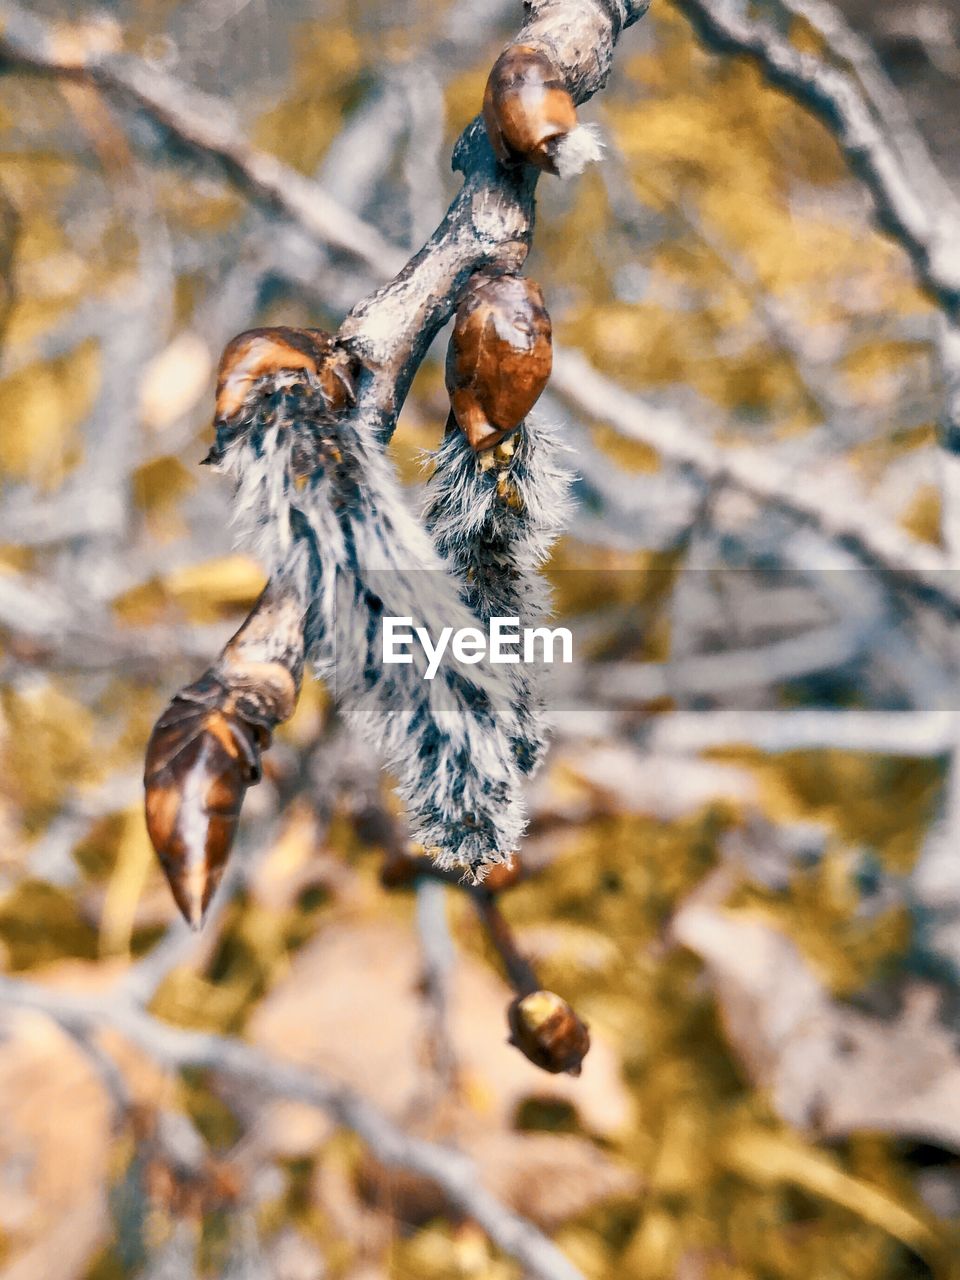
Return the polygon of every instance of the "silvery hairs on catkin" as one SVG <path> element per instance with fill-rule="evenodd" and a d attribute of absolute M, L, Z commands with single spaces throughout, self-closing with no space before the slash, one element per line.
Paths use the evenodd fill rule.
<path fill-rule="evenodd" d="M 486 624 L 494 616 L 518 618 L 521 629 L 549 621 L 553 609 L 549 584 L 539 571 L 569 518 L 572 473 L 565 465 L 566 446 L 562 444 L 557 427 L 532 414 L 510 439 L 513 456 L 486 469 L 460 430 L 449 430 L 438 449 L 425 457 L 435 464 L 425 490 L 424 520 L 440 553 L 448 559 L 462 585 L 463 602 Z M 512 682 L 517 723 L 512 735 L 514 754 L 522 773 L 533 774 L 543 757 L 549 728 L 540 666 L 522 663 L 506 667 Z"/>
<path fill-rule="evenodd" d="M 411 823 L 411 834 L 444 866 L 462 866 L 475 874 L 484 864 L 504 861 L 517 847 L 525 824 L 520 779 L 511 744 L 512 690 L 505 668 L 479 663 L 466 674 L 446 657 L 432 682 L 424 679 L 427 658 L 414 644 L 411 664 L 385 666 L 382 661 L 382 617 L 408 617 L 436 638 L 443 627 L 475 627 L 478 621 L 461 600 L 461 588 L 430 538 L 410 512 L 389 463 L 360 413 L 332 417 L 315 382 L 301 375 L 278 377 L 256 390 L 236 417 L 218 425 L 219 468 L 235 480 L 235 517 L 241 540 L 261 557 L 269 572 L 291 579 L 307 604 L 307 647 L 310 658 L 328 683 L 348 723 L 380 754 L 384 765 L 395 777 Z"/>

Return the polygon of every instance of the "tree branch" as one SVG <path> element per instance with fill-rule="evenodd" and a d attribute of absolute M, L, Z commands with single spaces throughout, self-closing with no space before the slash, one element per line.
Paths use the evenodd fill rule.
<path fill-rule="evenodd" d="M 480 1185 L 472 1160 L 455 1151 L 411 1136 L 353 1091 L 311 1072 L 273 1060 L 240 1040 L 168 1026 L 114 992 L 98 997 L 81 998 L 27 981 L 0 978 L 0 1002 L 45 1013 L 73 1033 L 92 1033 L 102 1027 L 111 1027 L 155 1059 L 174 1069 L 194 1068 L 209 1069 L 265 1094 L 320 1108 L 363 1139 L 383 1164 L 403 1167 L 429 1178 L 442 1189 L 450 1205 L 478 1223 L 497 1246 L 541 1280 L 582 1280 L 582 1275 L 534 1225 L 511 1211 Z"/>
<path fill-rule="evenodd" d="M 362 387 L 358 406 L 385 441 L 389 439 L 415 372 L 434 337 L 453 312 L 470 276 L 481 270 L 494 274 L 519 271 L 526 258 L 532 239 L 537 171 L 528 165 L 506 168 L 495 160 L 482 120 L 478 117 L 467 127 L 454 149 L 453 164 L 464 176 L 464 184 L 434 235 L 391 282 L 356 305 L 341 327 L 339 338 L 358 356 L 371 375 Z M 610 70 L 614 48 L 622 29 L 638 21 L 648 9 L 649 0 L 528 0 L 529 18 L 513 42 L 548 47 L 576 104 L 582 103 L 604 86 Z"/>
<path fill-rule="evenodd" d="M 718 447 L 669 411 L 647 405 L 596 370 L 582 354 L 573 351 L 555 352 L 551 388 L 585 415 L 611 423 L 624 436 L 647 444 L 675 464 L 689 468 L 716 485 L 730 485 L 809 524 L 833 541 L 848 544 L 865 563 L 892 577 L 894 584 L 924 599 L 952 617 L 960 615 L 960 586 L 949 560 L 937 547 L 921 542 L 893 524 L 838 474 L 828 482 L 822 473 L 804 477 L 755 449 Z"/>
<path fill-rule="evenodd" d="M 860 78 L 860 84 L 843 71 L 797 49 L 772 26 L 743 17 L 731 0 L 678 0 L 678 4 L 707 46 L 721 52 L 750 57 L 767 79 L 817 116 L 833 134 L 849 164 L 870 191 L 879 223 L 910 256 L 919 283 L 935 300 L 943 315 L 936 341 L 945 385 L 943 409 L 940 416 L 942 531 L 944 541 L 953 561 L 960 555 L 960 521 L 956 513 L 960 487 L 960 205 L 939 172 L 893 86 L 887 82 L 878 63 L 828 0 L 782 0 L 788 12 L 806 18 L 836 58 L 847 62 Z"/>
<path fill-rule="evenodd" d="M 264 561 L 269 573 L 287 575 L 304 604 L 308 656 L 333 684 L 348 723 L 378 745 L 410 814 L 414 835 L 445 864 L 467 866 L 477 877 L 515 851 L 525 825 L 522 789 L 513 743 L 526 738 L 508 680 L 489 661 L 472 667 L 469 678 L 446 662 L 435 684 L 418 663 L 383 665 L 380 645 L 381 617 L 407 618 L 433 636 L 478 622 L 462 601 L 463 583 L 422 524 L 412 517 L 382 445 L 390 438 L 417 366 L 474 275 L 516 273 L 525 260 L 533 229 L 534 168 L 497 162 L 480 117 L 469 126 L 456 147 L 454 163 L 465 174 L 464 185 L 432 238 L 393 280 L 356 306 L 325 350 L 351 364 L 349 402 L 335 406 L 318 392 L 251 399 L 245 417 L 218 416 L 218 443 L 210 458 L 234 479 L 243 535 Z M 580 103 L 604 85 L 619 32 L 645 12 L 646 0 L 536 0 L 516 40 L 546 51 L 573 100 Z"/>
<path fill-rule="evenodd" d="M 951 711 L 895 712 L 825 709 L 790 710 L 671 712 L 652 718 L 642 735 L 644 748 L 650 753 L 681 754 L 745 745 L 767 754 L 814 750 L 857 752 L 898 757 L 925 758 L 949 754 L 957 739 L 957 714 Z"/>
<path fill-rule="evenodd" d="M 870 190 L 880 222 L 908 252 L 920 281 L 952 320 L 960 320 L 960 216 L 955 206 L 933 202 L 911 182 L 897 149 L 851 79 L 841 71 L 794 47 L 789 40 L 769 25 L 746 18 L 731 0 L 676 0 L 706 45 L 719 52 L 749 57 L 769 81 L 817 115 L 835 137 L 854 172 L 858 174 Z"/>
<path fill-rule="evenodd" d="M 188 87 L 135 55 L 80 49 L 74 41 L 67 51 L 40 19 L 7 0 L 0 4 L 0 64 L 39 74 L 92 84 L 122 105 L 142 111 L 191 154 L 217 163 L 238 189 L 259 204 L 292 220 L 314 239 L 363 263 L 377 275 L 392 274 L 400 264 L 401 255 L 373 228 L 346 209 L 315 183 L 271 156 L 249 145 L 240 132 L 226 102 Z"/>

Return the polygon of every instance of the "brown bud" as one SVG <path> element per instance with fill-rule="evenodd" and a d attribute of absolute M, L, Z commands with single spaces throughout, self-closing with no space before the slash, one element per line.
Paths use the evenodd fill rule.
<path fill-rule="evenodd" d="M 483 101 L 483 116 L 492 147 L 499 160 L 506 164 L 528 163 L 554 175 L 565 177 L 581 172 L 587 163 L 599 157 L 600 145 L 592 130 L 578 125 L 575 105 L 556 66 L 543 50 L 530 45 L 512 45 L 501 54 L 490 72 Z"/>
<path fill-rule="evenodd" d="M 317 381 L 329 408 L 337 413 L 355 402 L 355 364 L 349 355 L 337 344 L 331 335 L 321 330 L 284 327 L 250 329 L 238 335 L 225 346 L 218 369 L 215 417 L 218 423 L 234 417 L 243 409 L 252 390 L 261 380 L 300 370 Z"/>
<path fill-rule="evenodd" d="M 145 808 L 148 831 L 181 912 L 194 929 L 199 927 L 226 865 L 246 789 L 261 779 L 261 753 L 269 744 L 274 720 L 261 716 L 247 699 L 236 696 L 211 671 L 175 696 L 155 726 L 147 748 L 145 768 Z"/>
<path fill-rule="evenodd" d="M 550 991 L 539 990 L 522 997 L 517 997 L 508 1008 L 508 1023 L 511 1031 L 510 1042 L 522 1051 L 527 1058 L 536 1065 L 552 1073 L 564 1072 L 576 1076 L 580 1074 L 582 1062 L 590 1047 L 589 1030 L 565 1000 Z"/>
<path fill-rule="evenodd" d="M 446 383 L 454 417 L 475 451 L 491 449 L 522 423 L 544 390 L 552 368 L 552 327 L 539 285 L 527 278 L 506 275 L 490 278 L 476 277 L 458 309 L 446 361 Z"/>

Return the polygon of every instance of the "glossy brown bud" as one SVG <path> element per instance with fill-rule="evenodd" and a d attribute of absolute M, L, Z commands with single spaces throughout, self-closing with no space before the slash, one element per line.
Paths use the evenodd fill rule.
<path fill-rule="evenodd" d="M 564 1072 L 576 1076 L 580 1074 L 582 1062 L 590 1047 L 589 1031 L 568 1003 L 556 994 L 542 989 L 513 1000 L 508 1009 L 508 1022 L 511 1032 L 510 1043 L 519 1048 L 530 1061 L 545 1070 L 554 1073 Z"/>
<path fill-rule="evenodd" d="M 316 379 L 331 411 L 338 413 L 355 402 L 355 365 L 350 356 L 337 344 L 331 335 L 321 330 L 284 327 L 250 329 L 238 335 L 225 346 L 218 368 L 215 415 L 217 422 L 227 421 L 242 411 L 255 387 L 264 380 L 299 371 Z"/>
<path fill-rule="evenodd" d="M 147 748 L 144 779 L 147 829 L 179 908 L 193 928 L 199 927 L 225 868 L 246 790 L 261 778 L 261 753 L 269 744 L 274 720 L 260 715 L 253 705 L 227 688 L 213 672 L 209 672 L 174 698 L 155 726 Z"/>
<path fill-rule="evenodd" d="M 535 282 L 523 277 L 508 275 L 489 278 L 475 277 L 457 312 L 446 363 L 446 383 L 454 417 L 473 448 L 479 451 L 492 448 L 522 423 L 544 390 L 552 368 L 552 327 L 540 288 Z"/>
<path fill-rule="evenodd" d="M 555 175 L 566 177 L 579 173 L 591 161 L 599 158 L 600 144 L 592 130 L 578 125 L 575 105 L 556 66 L 543 50 L 530 45 L 514 45 L 507 48 L 496 61 L 488 78 L 483 101 L 483 116 L 490 141 L 497 158 L 504 164 L 528 163 Z"/>

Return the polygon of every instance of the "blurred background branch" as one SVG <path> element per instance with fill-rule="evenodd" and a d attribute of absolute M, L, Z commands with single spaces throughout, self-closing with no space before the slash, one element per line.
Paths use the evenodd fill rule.
<path fill-rule="evenodd" d="M 199 939 L 175 921 L 139 816 L 142 747 L 163 702 L 218 652 L 263 588 L 262 568 L 232 550 L 226 487 L 194 476 L 209 440 L 214 368 L 224 342 L 251 324 L 338 325 L 428 237 L 457 190 L 445 158 L 478 109 L 490 63 L 523 20 L 519 4 L 243 3 L 117 4 L 105 15 L 44 0 L 0 7 L 0 101 L 7 135 L 0 157 L 0 950 L 6 971 L 0 1069 L 0 1278 L 103 1280 L 148 1275 L 315 1277 L 585 1275 L 665 1280 L 955 1277 L 960 1200 L 957 795 L 957 357 L 960 29 L 949 5 L 662 0 L 621 47 L 604 93 L 583 109 L 605 132 L 607 160 L 575 184 L 540 182 L 530 269 L 543 284 L 559 341 L 548 406 L 575 452 L 577 513 L 549 568 L 559 611 L 580 659 L 549 693 L 559 736 L 530 796 L 531 828 L 517 882 L 494 899 L 449 882 L 418 859 L 375 765 L 311 681 L 248 798 L 238 852 Z M 436 290 L 404 296 L 382 327 L 406 357 L 383 368 L 399 413 L 382 421 L 391 458 L 412 490 L 443 429 L 442 329 L 456 282 L 479 262 L 526 252 L 533 192 L 522 189 L 510 238 L 457 237 L 473 208 L 432 237 Z M 542 1073 L 506 1042 L 505 1005 L 532 984 L 562 989 L 591 1027 L 581 1078 Z M 480 209 L 499 196 L 476 171 L 467 190 Z"/>

